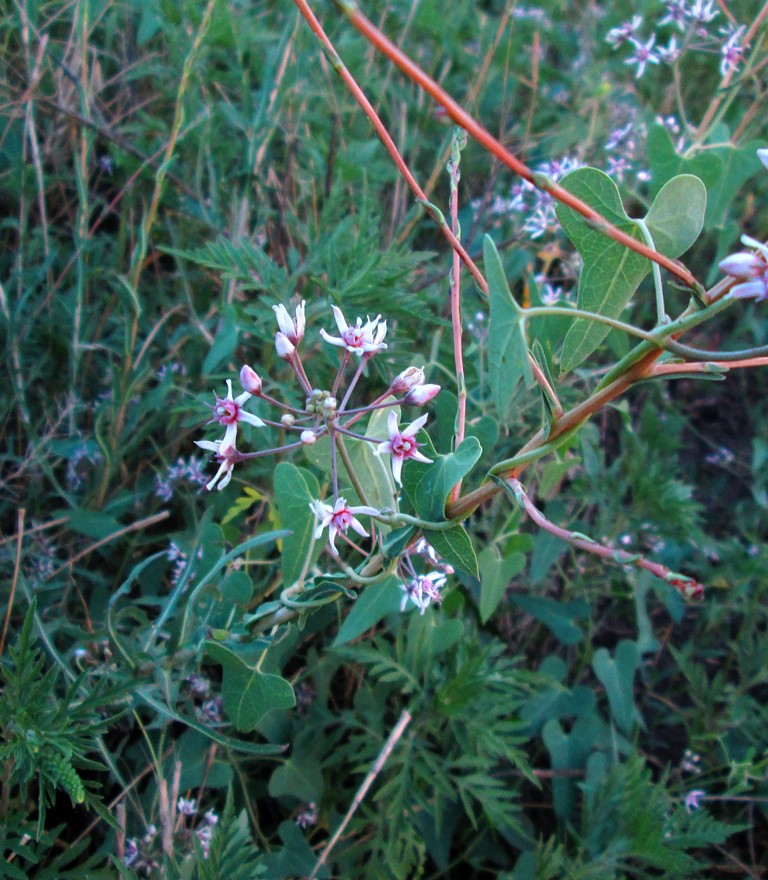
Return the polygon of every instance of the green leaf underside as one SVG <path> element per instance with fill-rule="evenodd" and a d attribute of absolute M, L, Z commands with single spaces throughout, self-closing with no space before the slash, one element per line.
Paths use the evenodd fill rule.
<path fill-rule="evenodd" d="M 319 485 L 314 475 L 305 469 L 297 467 L 287 462 L 282 462 L 276 466 L 274 474 L 274 489 L 275 499 L 282 526 L 291 532 L 283 538 L 281 561 L 284 585 L 291 586 L 300 576 L 313 543 L 313 533 L 316 526 L 315 517 L 310 508 L 310 501 L 319 498 L 320 492 Z M 319 542 L 312 550 L 312 561 L 316 558 L 322 548 Z"/>
<path fill-rule="evenodd" d="M 525 331 L 525 313 L 511 294 L 501 260 L 493 240 L 486 234 L 483 244 L 484 266 L 489 289 L 490 324 L 488 345 L 489 349 L 489 378 L 494 402 L 501 417 L 506 415 L 513 394 L 521 379 L 527 387 L 532 384 L 533 378 L 528 356 L 528 346 Z"/>
<path fill-rule="evenodd" d="M 240 732 L 251 732 L 266 714 L 274 710 L 292 708 L 295 704 L 295 697 L 290 683 L 278 675 L 263 673 L 249 666 L 229 649 L 218 643 L 207 641 L 205 645 L 206 652 L 213 660 L 221 665 L 223 670 L 222 693 L 225 711 Z"/>
<path fill-rule="evenodd" d="M 657 250 L 671 258 L 677 258 L 687 250 L 697 239 L 702 229 L 707 206 L 707 191 L 703 182 L 696 176 L 689 174 L 682 174 L 668 181 L 658 193 L 645 219 Z"/>
<path fill-rule="evenodd" d="M 583 263 L 578 292 L 578 305 L 580 309 L 617 319 L 631 299 L 643 278 L 650 270 L 650 261 L 592 227 L 582 216 L 567 206 L 560 204 L 555 211 L 566 235 L 582 256 Z M 641 229 L 625 214 L 617 187 L 608 175 L 594 168 L 581 168 L 565 176 L 562 183 L 565 188 L 598 211 L 617 228 L 645 244 Z M 566 334 L 561 357 L 561 371 L 567 372 L 575 368 L 599 346 L 610 330 L 607 326 L 583 319 L 577 319 Z"/>

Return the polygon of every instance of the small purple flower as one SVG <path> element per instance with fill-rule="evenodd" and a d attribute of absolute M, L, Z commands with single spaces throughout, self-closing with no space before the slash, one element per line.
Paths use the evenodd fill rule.
<path fill-rule="evenodd" d="M 731 33 L 721 49 L 721 61 L 719 70 L 722 77 L 728 73 L 735 70 L 743 58 L 743 48 L 740 41 L 746 27 L 742 26 Z"/>
<path fill-rule="evenodd" d="M 635 75 L 636 80 L 641 78 L 645 71 L 648 64 L 658 64 L 660 59 L 657 53 L 653 51 L 656 37 L 653 34 L 645 44 L 634 38 L 631 39 L 635 51 L 624 63 L 628 65 L 637 64 L 637 69 Z"/>
<path fill-rule="evenodd" d="M 621 25 L 610 30 L 606 36 L 605 41 L 615 49 L 627 42 L 633 39 L 636 35 L 638 28 L 642 25 L 643 21 L 642 16 L 634 15 L 631 20 L 623 23 Z"/>
<path fill-rule="evenodd" d="M 443 572 L 435 571 L 422 576 L 417 576 L 399 585 L 404 594 L 401 603 L 401 612 L 405 611 L 409 601 L 419 609 L 422 616 L 431 603 L 440 604 L 444 600 L 440 591 L 445 586 L 446 576 Z"/>
<path fill-rule="evenodd" d="M 332 308 L 340 336 L 336 337 L 330 335 L 324 329 L 320 329 L 320 334 L 325 341 L 333 345 L 344 347 L 347 351 L 360 357 L 364 354 L 376 352 L 388 347 L 383 341 L 387 331 L 386 321 L 382 322 L 380 314 L 373 320 L 368 317 L 366 324 L 362 325 L 362 319 L 358 317 L 355 325 L 348 325 L 344 316 L 340 309 L 335 304 Z"/>
<path fill-rule="evenodd" d="M 256 416 L 245 411 L 242 406 L 252 395 L 247 390 L 233 399 L 232 380 L 226 380 L 228 392 L 225 398 L 216 397 L 213 407 L 213 417 L 212 421 L 216 421 L 225 426 L 225 434 L 221 441 L 224 447 L 234 447 L 236 441 L 238 426 L 242 421 L 257 427 L 264 427 L 265 423 Z"/>
<path fill-rule="evenodd" d="M 418 451 L 418 444 L 414 437 L 427 421 L 428 415 L 421 416 L 400 432 L 398 424 L 398 416 L 394 411 L 389 413 L 388 422 L 389 440 L 379 443 L 377 449 L 378 454 L 386 453 L 391 455 L 393 476 L 396 482 L 402 486 L 401 474 L 403 462 L 409 459 L 413 459 L 428 464 L 432 461 Z"/>
<path fill-rule="evenodd" d="M 706 796 L 706 791 L 699 789 L 694 789 L 687 793 L 684 799 L 684 805 L 687 813 L 689 813 L 700 808 L 701 804 L 701 799 Z"/>
<path fill-rule="evenodd" d="M 657 51 L 660 59 L 665 62 L 671 64 L 679 59 L 681 51 L 677 44 L 677 38 L 673 35 L 670 39 L 666 47 L 659 47 Z"/>
<path fill-rule="evenodd" d="M 676 25 L 681 32 L 684 32 L 686 28 L 686 18 L 688 14 L 687 4 L 687 0 L 665 0 L 665 5 L 667 8 L 667 13 L 658 23 L 659 25 L 672 24 Z"/>
<path fill-rule="evenodd" d="M 318 522 L 314 536 L 316 540 L 320 538 L 324 529 L 328 526 L 329 532 L 329 544 L 334 555 L 339 555 L 334 542 L 339 532 L 345 532 L 351 527 L 361 536 L 368 537 L 368 533 L 356 517 L 357 513 L 372 516 L 379 515 L 380 511 L 368 506 L 349 507 L 345 499 L 340 496 L 333 506 L 318 500 L 313 500 L 309 505 Z"/>
<path fill-rule="evenodd" d="M 219 468 L 213 479 L 206 484 L 206 490 L 211 491 L 218 481 L 218 491 L 222 490 L 231 482 L 233 468 L 236 463 L 242 460 L 243 456 L 233 445 L 227 445 L 222 441 L 195 441 L 196 445 L 208 451 L 214 452 L 217 460 L 220 464 Z"/>
<path fill-rule="evenodd" d="M 197 804 L 195 799 L 186 799 L 179 797 L 177 804 L 177 809 L 180 814 L 189 816 L 190 815 L 194 815 L 197 811 Z"/>
<path fill-rule="evenodd" d="M 690 8 L 686 12 L 687 17 L 692 21 L 702 25 L 710 22 L 719 14 L 719 10 L 714 8 L 715 0 L 694 0 Z"/>

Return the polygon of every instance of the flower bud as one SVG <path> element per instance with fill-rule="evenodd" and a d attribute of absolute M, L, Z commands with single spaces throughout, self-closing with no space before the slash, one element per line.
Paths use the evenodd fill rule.
<path fill-rule="evenodd" d="M 420 384 L 409 391 L 405 398 L 405 403 L 417 406 L 423 406 L 437 395 L 441 389 L 441 386 L 434 384 Z"/>
<path fill-rule="evenodd" d="M 293 426 L 295 422 L 295 416 L 289 413 L 285 413 L 287 414 L 282 415 L 280 421 L 283 426 L 289 428 Z"/>
<path fill-rule="evenodd" d="M 278 332 L 275 337 L 275 345 L 278 356 L 282 359 L 287 361 L 291 359 L 295 351 L 295 347 L 294 345 L 283 332 Z"/>
<path fill-rule="evenodd" d="M 745 252 L 733 254 L 720 261 L 719 266 L 721 271 L 733 277 L 740 278 L 750 278 L 757 277 L 765 266 L 765 263 L 757 256 L 753 254 Z"/>
<path fill-rule="evenodd" d="M 240 381 L 243 388 L 246 392 L 255 395 L 259 395 L 262 389 L 262 381 L 258 374 L 248 365 L 244 365 L 241 369 L 240 374 Z"/>
<path fill-rule="evenodd" d="M 391 390 L 396 394 L 402 394 L 410 391 L 417 386 L 423 384 L 425 379 L 424 371 L 420 368 L 411 366 L 395 377 L 391 384 Z"/>
<path fill-rule="evenodd" d="M 315 443 L 317 439 L 317 436 L 314 431 L 310 430 L 306 430 L 301 433 L 300 438 L 301 442 L 305 445 L 311 445 Z"/>

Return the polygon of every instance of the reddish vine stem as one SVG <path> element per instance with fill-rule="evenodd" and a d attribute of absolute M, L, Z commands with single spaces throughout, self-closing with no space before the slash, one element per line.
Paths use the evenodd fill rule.
<path fill-rule="evenodd" d="M 386 56 L 440 105 L 455 123 L 463 128 L 497 158 L 517 174 L 536 187 L 545 191 L 592 223 L 599 231 L 630 249 L 662 266 L 693 290 L 700 290 L 701 286 L 695 277 L 679 262 L 666 257 L 616 227 L 597 211 L 549 178 L 535 173 L 508 150 L 414 62 L 393 43 L 348 0 L 335 0 L 355 28 L 373 45 Z M 304 0 L 295 0 L 298 5 Z"/>
<path fill-rule="evenodd" d="M 389 133 L 372 105 L 354 78 L 343 63 L 334 46 L 322 27 L 306 0 L 294 0 L 295 4 L 326 51 L 332 65 L 371 122 L 377 134 L 393 160 L 396 166 L 418 199 L 423 205 L 452 247 L 457 252 L 484 294 L 488 296 L 488 285 L 479 268 L 446 223 L 444 218 L 430 206 L 427 196 L 416 180 L 402 157 Z"/>
<path fill-rule="evenodd" d="M 506 482 L 519 505 L 537 526 L 577 548 L 618 564 L 644 569 L 677 589 L 687 599 L 698 599 L 703 595 L 703 586 L 694 579 L 673 571 L 666 566 L 647 559 L 639 554 L 611 548 L 583 534 L 565 529 L 548 520 L 528 496 L 520 482 L 514 478 L 509 478 Z"/>

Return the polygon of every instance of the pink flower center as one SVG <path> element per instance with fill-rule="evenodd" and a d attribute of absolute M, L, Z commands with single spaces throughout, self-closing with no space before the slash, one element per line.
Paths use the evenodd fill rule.
<path fill-rule="evenodd" d="M 399 458 L 407 458 L 413 455 L 417 448 L 418 444 L 410 437 L 399 434 L 391 438 L 392 453 Z"/>
<path fill-rule="evenodd" d="M 346 532 L 352 521 L 352 515 L 349 510 L 349 509 L 345 508 L 333 514 L 332 521 L 335 527 L 339 530 Z"/>
<path fill-rule="evenodd" d="M 236 401 L 227 399 L 217 398 L 216 402 L 213 407 L 213 416 L 220 424 L 229 425 L 237 423 L 240 419 L 241 405 Z"/>
<path fill-rule="evenodd" d="M 342 338 L 347 346 L 354 348 L 362 348 L 365 342 L 362 328 L 353 327 L 350 327 L 342 334 Z"/>

